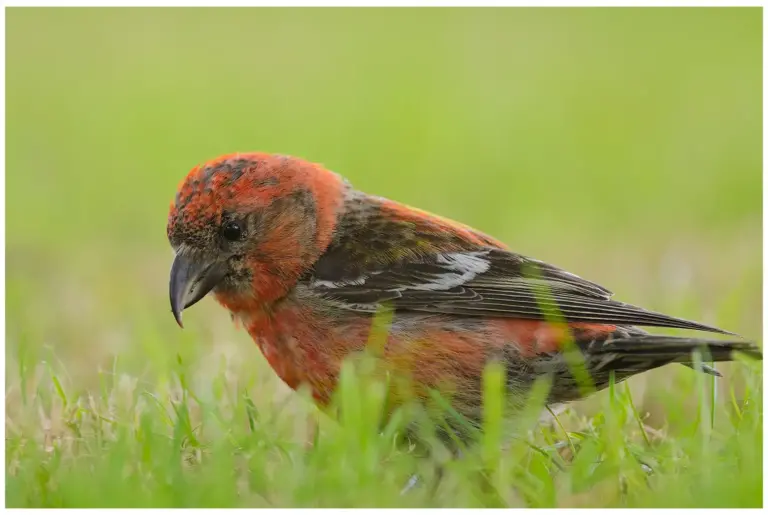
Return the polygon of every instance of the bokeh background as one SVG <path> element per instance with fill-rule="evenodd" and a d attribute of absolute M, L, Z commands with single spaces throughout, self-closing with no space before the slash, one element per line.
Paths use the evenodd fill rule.
<path fill-rule="evenodd" d="M 612 289 L 621 300 L 712 324 L 755 338 L 761 335 L 762 26 L 760 9 L 144 9 L 7 9 L 6 14 L 6 296 L 6 428 L 15 432 L 40 421 L 40 413 L 24 405 L 25 392 L 46 382 L 46 367 L 56 367 L 68 388 L 81 393 L 99 388 L 107 370 L 114 381 L 131 377 L 141 385 L 158 385 L 181 355 L 200 379 L 224 366 L 264 404 L 286 396 L 286 389 L 271 372 L 247 335 L 231 326 L 227 313 L 207 299 L 185 314 L 186 330 L 178 330 L 168 306 L 167 275 L 173 257 L 165 236 L 166 215 L 177 184 L 192 166 L 226 152 L 265 151 L 295 155 L 323 164 L 347 177 L 359 188 L 457 219 L 502 239 L 518 252 L 554 263 Z M 636 380 L 638 403 L 660 421 L 676 415 L 654 410 L 654 399 L 664 395 L 680 371 L 665 369 Z"/>

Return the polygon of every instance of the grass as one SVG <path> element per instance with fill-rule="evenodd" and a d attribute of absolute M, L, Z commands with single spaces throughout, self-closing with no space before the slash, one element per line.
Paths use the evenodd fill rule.
<path fill-rule="evenodd" d="M 679 426 L 645 427 L 645 417 L 636 410 L 627 385 L 613 385 L 601 400 L 597 413 L 587 417 L 571 412 L 559 416 L 554 424 L 537 425 L 538 403 L 516 421 L 513 439 L 504 436 L 503 400 L 498 375 L 487 374 L 485 431 L 482 440 L 459 459 L 445 462 L 445 476 L 433 498 L 425 484 L 433 478 L 435 463 L 408 446 L 396 445 L 404 418 L 395 417 L 382 426 L 383 389 L 380 384 L 366 382 L 349 367 L 341 379 L 338 401 L 343 413 L 340 425 L 315 410 L 306 398 L 287 409 L 285 401 L 265 403 L 251 397 L 258 389 L 241 384 L 238 362 L 209 356 L 206 367 L 216 370 L 205 379 L 180 357 L 164 382 L 150 384 L 120 372 L 120 365 L 99 374 L 100 388 L 82 393 L 72 389 L 72 381 L 46 363 L 29 372 L 24 381 L 31 395 L 10 412 L 6 448 L 7 470 L 6 500 L 9 506 L 68 507 L 352 507 L 561 506 L 755 507 L 761 505 L 762 446 L 761 377 L 755 364 L 738 364 L 744 375 L 743 391 L 728 390 L 727 401 L 712 405 L 707 376 L 689 377 L 663 403 L 670 413 L 692 412 Z M 322 426 L 314 443 L 302 427 L 314 419 Z M 413 473 L 419 473 L 425 482 L 399 495 Z"/>
<path fill-rule="evenodd" d="M 293 154 L 324 163 L 363 189 L 461 220 L 504 240 L 519 252 L 548 261 L 612 288 L 620 300 L 723 327 L 757 340 L 761 332 L 761 11 L 757 9 L 258 10 L 86 9 L 12 9 L 7 10 L 6 271 L 6 505 L 10 507 L 155 506 L 324 506 L 756 507 L 762 505 L 762 368 L 760 362 L 718 365 L 725 377 L 716 380 L 680 366 L 665 367 L 606 390 L 540 426 L 537 405 L 515 419 L 506 418 L 496 372 L 488 371 L 484 438 L 457 461 L 438 451 L 446 473 L 434 498 L 427 490 L 435 465 L 416 448 L 396 444 L 406 414 L 381 424 L 382 388 L 349 368 L 338 395 L 343 417 L 340 425 L 280 383 L 248 337 L 209 299 L 185 313 L 185 330 L 176 328 L 166 300 L 171 254 L 164 235 L 167 209 L 178 181 L 193 164 L 228 151 L 261 150 Z M 400 496 L 414 472 L 425 481 Z"/>

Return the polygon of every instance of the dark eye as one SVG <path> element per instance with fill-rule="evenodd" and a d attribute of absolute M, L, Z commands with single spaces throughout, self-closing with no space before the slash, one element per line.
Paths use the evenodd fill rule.
<path fill-rule="evenodd" d="M 240 240 L 243 234 L 242 226 L 237 222 L 231 221 L 225 224 L 222 228 L 221 233 L 224 238 L 231 241 L 235 241 Z"/>

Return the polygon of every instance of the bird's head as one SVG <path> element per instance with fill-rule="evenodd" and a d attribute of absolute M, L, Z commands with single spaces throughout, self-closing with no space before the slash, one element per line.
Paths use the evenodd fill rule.
<path fill-rule="evenodd" d="M 180 185 L 170 209 L 167 227 L 167 237 L 176 254 L 170 273 L 170 300 L 173 313 L 180 326 L 182 311 L 213 291 L 218 301 L 233 311 L 256 304 L 266 305 L 284 296 L 330 243 L 346 185 L 342 178 L 319 165 L 290 157 L 259 153 L 223 155 L 192 169 Z"/>

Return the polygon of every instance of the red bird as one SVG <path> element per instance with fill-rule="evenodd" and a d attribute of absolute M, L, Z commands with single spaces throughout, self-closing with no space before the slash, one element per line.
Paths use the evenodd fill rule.
<path fill-rule="evenodd" d="M 511 252 L 504 244 L 472 228 L 353 188 L 345 179 L 317 164 L 291 157 L 262 153 L 228 154 L 192 169 L 179 187 L 168 218 L 167 235 L 176 255 L 170 274 L 170 304 L 180 326 L 182 312 L 210 292 L 246 328 L 280 378 L 292 388 L 307 384 L 318 403 L 327 404 L 334 392 L 343 359 L 366 348 L 375 314 L 384 307 L 392 311 L 388 333 L 379 357 L 387 373 L 406 379 L 415 398 L 427 400 L 433 389 L 448 397 L 453 408 L 475 426 L 482 421 L 482 372 L 492 359 L 504 364 L 509 399 L 522 399 L 537 377 L 551 377 L 550 405 L 574 400 L 583 396 L 563 350 L 568 342 L 575 342 L 596 391 L 607 386 L 612 372 L 616 381 L 671 363 L 693 366 L 692 350 L 701 349 L 714 361 L 730 361 L 736 351 L 761 359 L 761 351 L 750 342 L 651 335 L 635 326 L 669 327 L 733 334 L 710 326 L 657 313 L 611 299 L 611 291 L 554 266 Z"/>

